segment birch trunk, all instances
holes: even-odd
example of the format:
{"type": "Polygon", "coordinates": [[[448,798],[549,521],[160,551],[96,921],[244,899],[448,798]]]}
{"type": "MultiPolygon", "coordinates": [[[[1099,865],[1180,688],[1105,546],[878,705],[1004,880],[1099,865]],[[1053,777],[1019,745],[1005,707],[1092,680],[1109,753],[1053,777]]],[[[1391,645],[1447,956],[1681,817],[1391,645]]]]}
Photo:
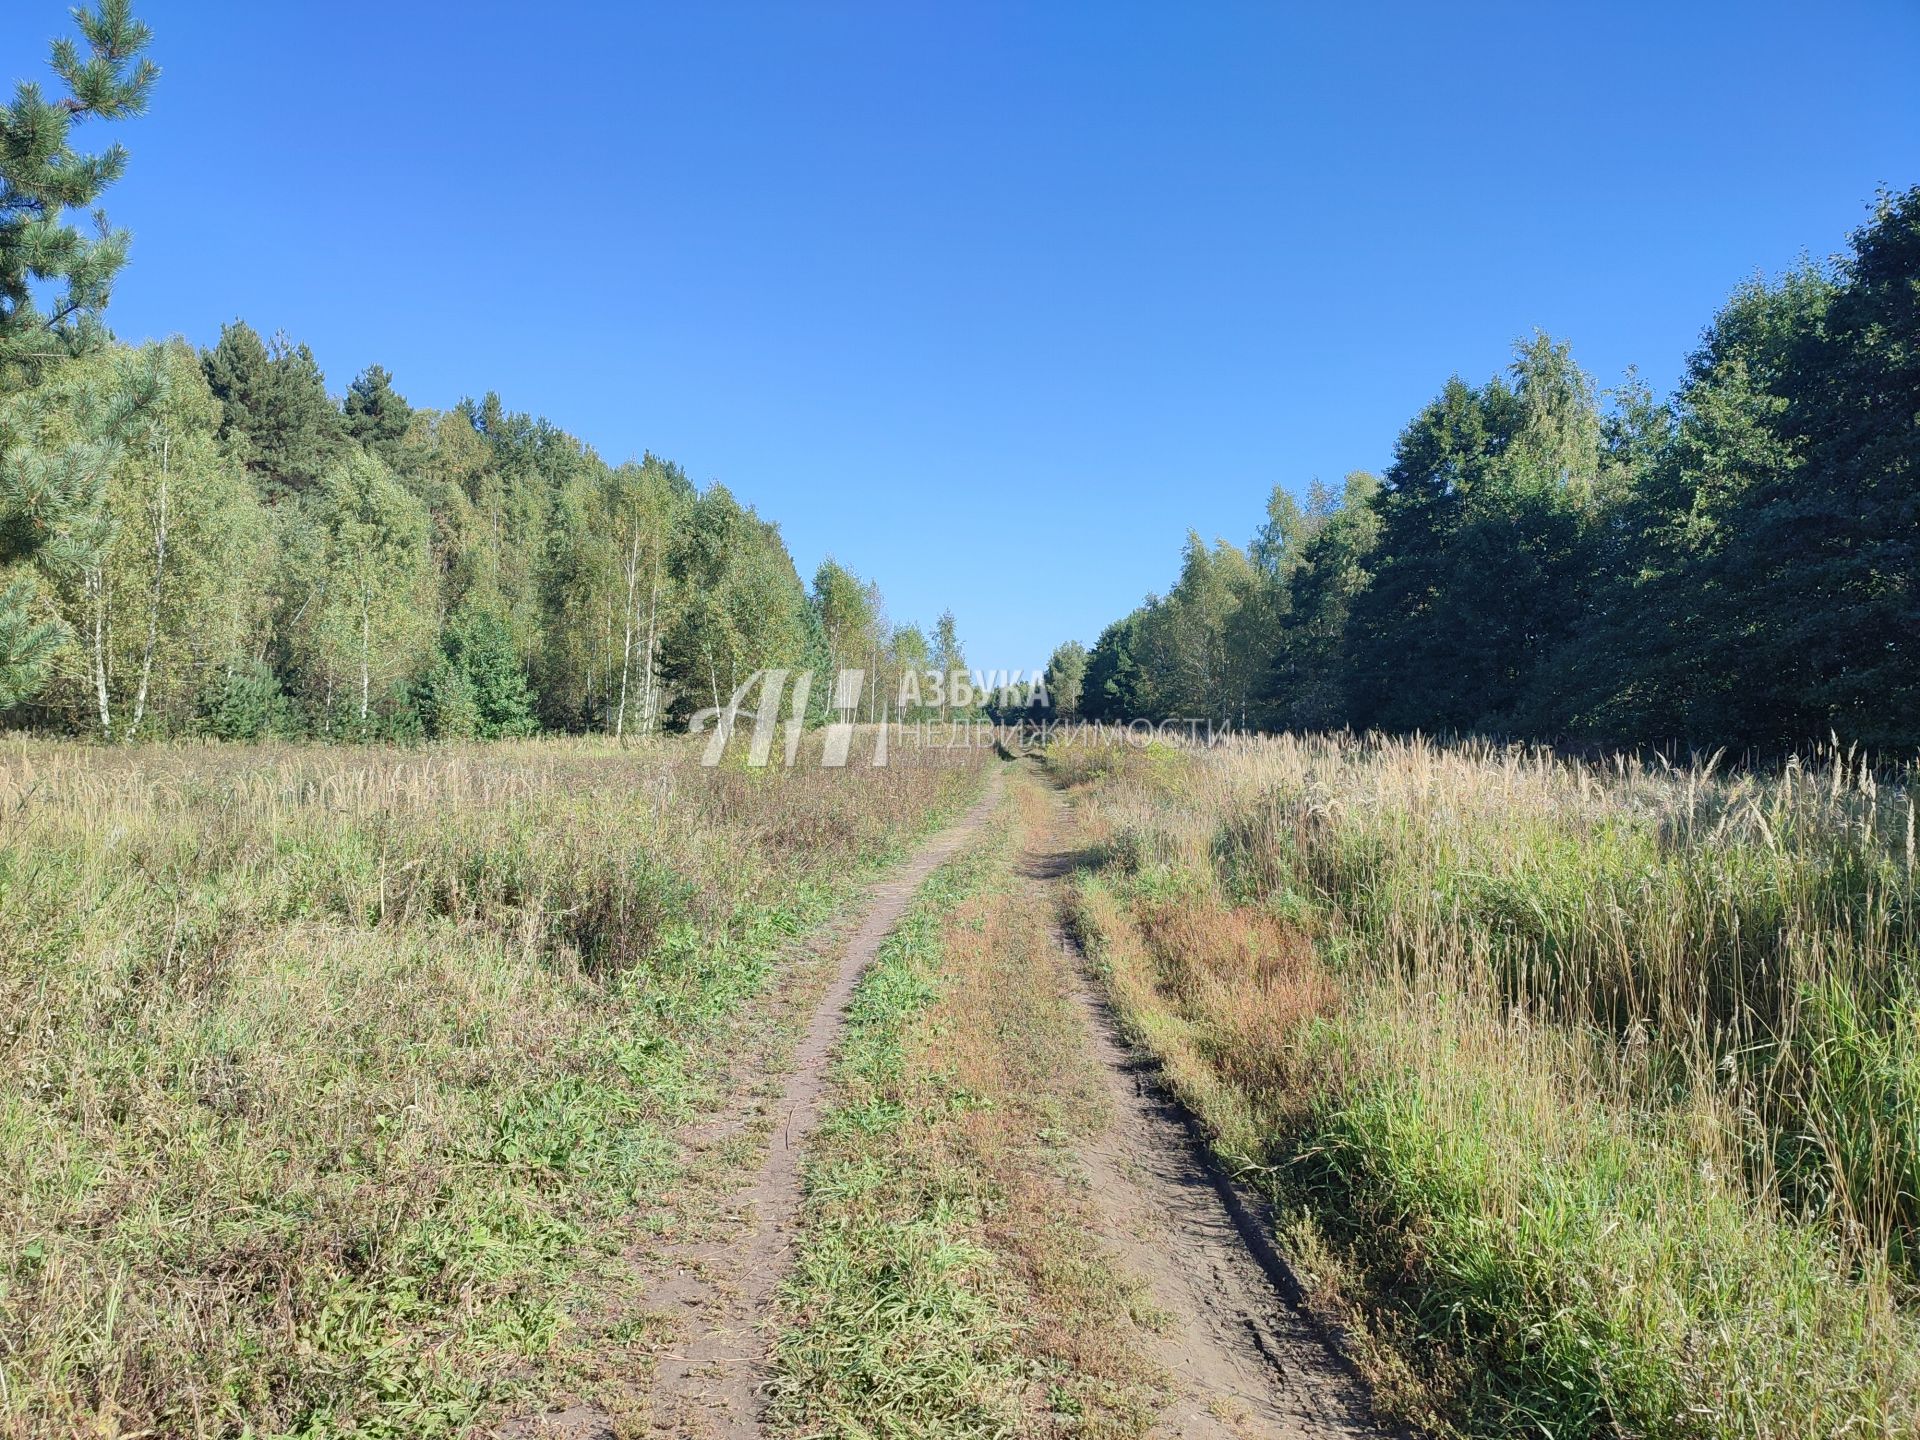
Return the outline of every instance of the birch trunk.
{"type": "Polygon", "coordinates": [[[660,546],[656,545],[644,661],[643,682],[644,686],[642,728],[644,734],[652,734],[656,717],[655,651],[657,618],[661,585],[660,566],[660,546]]]}
{"type": "Polygon", "coordinates": [[[134,738],[144,719],[156,651],[162,603],[169,527],[168,496],[170,436],[162,440],[162,461],[159,488],[151,513],[153,520],[154,575],[150,595],[148,623],[136,695],[126,734],[128,739],[134,738]]]}
{"type": "Polygon", "coordinates": [[[368,719],[370,710],[370,615],[371,585],[363,585],[362,596],[362,647],[360,659],[360,688],[359,719],[363,729],[368,719]]]}
{"type": "Polygon", "coordinates": [[[623,738],[628,701],[631,660],[636,620],[640,534],[637,525],[632,533],[629,555],[625,567],[627,594],[624,610],[624,630],[617,716],[615,731],[616,739],[623,738]]]}
{"type": "Polygon", "coordinates": [[[112,739],[112,725],[108,686],[106,647],[107,639],[104,571],[97,567],[87,570],[85,578],[85,590],[92,604],[91,667],[99,721],[103,738],[112,739]]]}

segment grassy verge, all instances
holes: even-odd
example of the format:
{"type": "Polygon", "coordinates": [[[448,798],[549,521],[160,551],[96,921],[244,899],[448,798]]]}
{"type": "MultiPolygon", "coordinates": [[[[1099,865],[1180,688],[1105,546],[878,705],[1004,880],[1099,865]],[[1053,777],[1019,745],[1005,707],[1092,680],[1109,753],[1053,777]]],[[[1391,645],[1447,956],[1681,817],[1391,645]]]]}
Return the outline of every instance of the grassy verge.
{"type": "Polygon", "coordinates": [[[458,1433],[497,1404],[548,1392],[583,1362],[572,1310],[622,1284],[618,1254],[681,1164],[672,1131],[711,1099],[712,1055],[732,1016],[763,991],[784,946],[974,787],[971,768],[900,763],[884,771],[712,772],[673,749],[530,743],[429,753],[182,747],[112,752],[27,744],[0,754],[0,1000],[0,1165],[20,1181],[0,1195],[0,1434],[428,1435],[458,1433]]]}
{"type": "MultiPolygon", "coordinates": [[[[1717,852],[1688,861],[1669,817],[1663,873],[1692,864],[1693,885],[1597,914],[1556,885],[1570,868],[1610,866],[1609,836],[1652,821],[1632,803],[1574,775],[1564,789],[1593,831],[1563,824],[1557,847],[1542,843],[1539,800],[1559,779],[1518,772],[1497,758],[1290,741],[1245,752],[1058,760],[1058,773],[1076,783],[1106,867],[1078,888],[1074,917],[1136,1039],[1153,1050],[1226,1159],[1272,1192],[1324,1303],[1342,1310],[1390,1405],[1439,1431],[1480,1436],[1887,1437],[1920,1433],[1920,1329],[1905,1311],[1890,1227],[1866,1234],[1843,1205],[1815,1207],[1754,1157],[1773,1152],[1785,1089],[1761,1096],[1734,1034],[1775,1054],[1800,1038],[1763,1015],[1760,983],[1723,954],[1732,939],[1707,923],[1729,903],[1709,887],[1717,852]],[[1747,1029],[1701,1029],[1679,1000],[1741,994],[1725,1002],[1747,1029]],[[1651,929],[1664,904],[1667,940],[1619,954],[1604,945],[1605,927],[1651,929]],[[1613,984],[1656,961],[1671,1004],[1653,983],[1613,984]],[[1608,996],[1637,997],[1615,1028],[1608,996]],[[1695,1068],[1701,1037],[1724,1063],[1695,1068]]],[[[1802,906],[1746,896],[1749,911],[1775,904],[1774,949],[1816,929],[1831,892],[1802,906]]],[[[1870,946],[1900,937],[1869,907],[1851,928],[1854,973],[1900,961],[1870,946]]],[[[1770,942],[1749,930],[1737,942],[1764,953],[1770,942]]]]}
{"type": "MultiPolygon", "coordinates": [[[[774,1417],[787,1433],[900,1437],[1040,1435],[1130,1436],[1146,1433],[1160,1399],[1161,1378],[1141,1361],[1133,1330],[1155,1321],[1136,1285],[1116,1274],[1091,1236],[1071,1154],[1073,1142],[1100,1126],[1103,1102],[1052,940],[1047,899],[1011,872],[1004,838],[945,868],[932,879],[861,985],[834,1073],[839,1097],[811,1147],[799,1262],[783,1293],[774,1417]]],[[[1036,796],[1018,781],[1010,802],[1029,822],[1036,796]]]]}

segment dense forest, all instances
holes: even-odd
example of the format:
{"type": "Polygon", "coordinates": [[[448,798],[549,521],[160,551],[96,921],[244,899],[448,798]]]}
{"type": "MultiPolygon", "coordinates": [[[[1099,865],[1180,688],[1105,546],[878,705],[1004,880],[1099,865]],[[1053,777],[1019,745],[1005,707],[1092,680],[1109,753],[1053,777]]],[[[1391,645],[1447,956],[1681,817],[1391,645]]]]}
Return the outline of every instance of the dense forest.
{"type": "Polygon", "coordinates": [[[865,708],[877,714],[902,668],[965,668],[951,613],[931,633],[890,623],[879,590],[829,559],[806,586],[775,527],[717,483],[701,491],[678,466],[651,455],[614,465],[548,421],[513,412],[492,392],[441,412],[409,405],[384,367],[368,366],[337,400],[308,347],[234,321],[205,354],[178,340],[132,348],[114,341],[101,320],[129,238],[104,224],[90,237],[67,216],[93,206],[127,163],[119,145],[90,156],[73,148],[77,127],[140,114],[158,74],[127,0],[81,14],[82,44],[57,43],[52,63],[68,94],[54,99],[23,83],[0,123],[0,715],[7,723],[119,739],[195,733],[224,737],[487,738],[550,730],[646,731],[722,703],[760,666],[863,669],[865,708]]]}
{"type": "Polygon", "coordinates": [[[1728,745],[1764,750],[1830,736],[1889,750],[1920,741],[1920,188],[1883,196],[1846,256],[1738,289],[1707,330],[1677,393],[1663,403],[1635,380],[1602,395],[1562,344],[1541,335],[1519,346],[1509,374],[1476,386],[1456,377],[1404,428],[1385,477],[1352,473],[1338,490],[1315,483],[1304,506],[1279,488],[1247,549],[1189,536],[1176,584],[1107,628],[1088,656],[1070,644],[1054,660],[1088,719],[1192,717],[1266,729],[1473,732],[1551,740],[1728,745]]]}

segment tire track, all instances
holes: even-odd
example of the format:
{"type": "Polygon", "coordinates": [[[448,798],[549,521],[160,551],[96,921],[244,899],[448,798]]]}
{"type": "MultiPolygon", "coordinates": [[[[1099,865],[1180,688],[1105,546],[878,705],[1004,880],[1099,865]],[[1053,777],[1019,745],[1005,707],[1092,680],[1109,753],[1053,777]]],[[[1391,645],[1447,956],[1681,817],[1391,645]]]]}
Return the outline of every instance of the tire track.
{"type": "MultiPolygon", "coordinates": [[[[1081,1152],[1105,1238],[1144,1282],[1166,1319],[1153,1355],[1174,1378],[1178,1394],[1160,1418],[1155,1434],[1181,1440],[1249,1440],[1253,1437],[1387,1437],[1398,1433],[1375,1422],[1366,1386],[1303,1307],[1300,1286],[1275,1245],[1266,1206],[1235,1184],[1212,1157],[1189,1117],[1160,1083],[1157,1063],[1132,1051],[1090,974],[1084,954],[1062,928],[1053,937],[1103,1078],[1111,1121],[1081,1152]]],[[[1050,839],[1028,853],[1026,873],[1057,887],[1075,867],[1079,856],[1050,839]]]]}
{"type": "MultiPolygon", "coordinates": [[[[1000,801],[1004,783],[998,765],[989,772],[985,791],[963,817],[926,843],[870,891],[864,915],[840,952],[837,967],[790,1059],[790,1071],[771,1109],[771,1129],[764,1158],[751,1179],[718,1202],[727,1239],[701,1239],[664,1247],[649,1265],[664,1277],[647,1295],[653,1312],[687,1338],[661,1357],[647,1399],[651,1434],[688,1440],[756,1440],[762,1433],[760,1419],[770,1337],[763,1331],[777,1286],[793,1262],[804,1147],[825,1109],[829,1084],[827,1069],[858,982],[924,882],[976,835],[1000,801]]],[[[553,1440],[611,1440],[634,1433],[597,1406],[578,1406],[502,1430],[503,1436],[549,1437],[553,1440]]],[[[751,1095],[705,1124],[713,1142],[748,1131],[759,1109],[751,1095]]]]}

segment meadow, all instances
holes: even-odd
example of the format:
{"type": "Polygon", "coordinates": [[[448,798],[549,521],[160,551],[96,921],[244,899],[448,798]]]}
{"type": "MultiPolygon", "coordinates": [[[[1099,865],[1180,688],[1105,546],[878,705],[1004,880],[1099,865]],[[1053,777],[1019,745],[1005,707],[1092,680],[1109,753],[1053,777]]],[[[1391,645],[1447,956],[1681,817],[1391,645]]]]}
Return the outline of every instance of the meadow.
{"type": "Polygon", "coordinates": [[[1351,737],[1284,737],[1199,750],[1056,746],[1047,764],[1076,795],[1096,864],[1077,884],[1073,919],[1133,1037],[1153,1052],[1222,1155],[1273,1198],[1289,1244],[1326,1312],[1339,1316],[1387,1406],[1437,1432],[1469,1435],[1908,1436],[1920,1429],[1920,1327],[1914,1315],[1920,1236],[1920,970],[1912,781],[1831,752],[1761,775],[1626,759],[1586,763],[1535,750],[1351,737]]]}
{"type": "Polygon", "coordinates": [[[888,769],[703,770],[679,744],[552,740],[408,750],[187,744],[121,750],[21,740],[0,746],[0,1216],[0,1435],[449,1434],[541,1395],[583,1362],[580,1315],[616,1314],[637,1280],[618,1258],[637,1228],[658,1223],[683,1159],[674,1129],[712,1101],[730,1021],[768,990],[791,946],[978,786],[972,755],[896,752],[888,769]]]}

